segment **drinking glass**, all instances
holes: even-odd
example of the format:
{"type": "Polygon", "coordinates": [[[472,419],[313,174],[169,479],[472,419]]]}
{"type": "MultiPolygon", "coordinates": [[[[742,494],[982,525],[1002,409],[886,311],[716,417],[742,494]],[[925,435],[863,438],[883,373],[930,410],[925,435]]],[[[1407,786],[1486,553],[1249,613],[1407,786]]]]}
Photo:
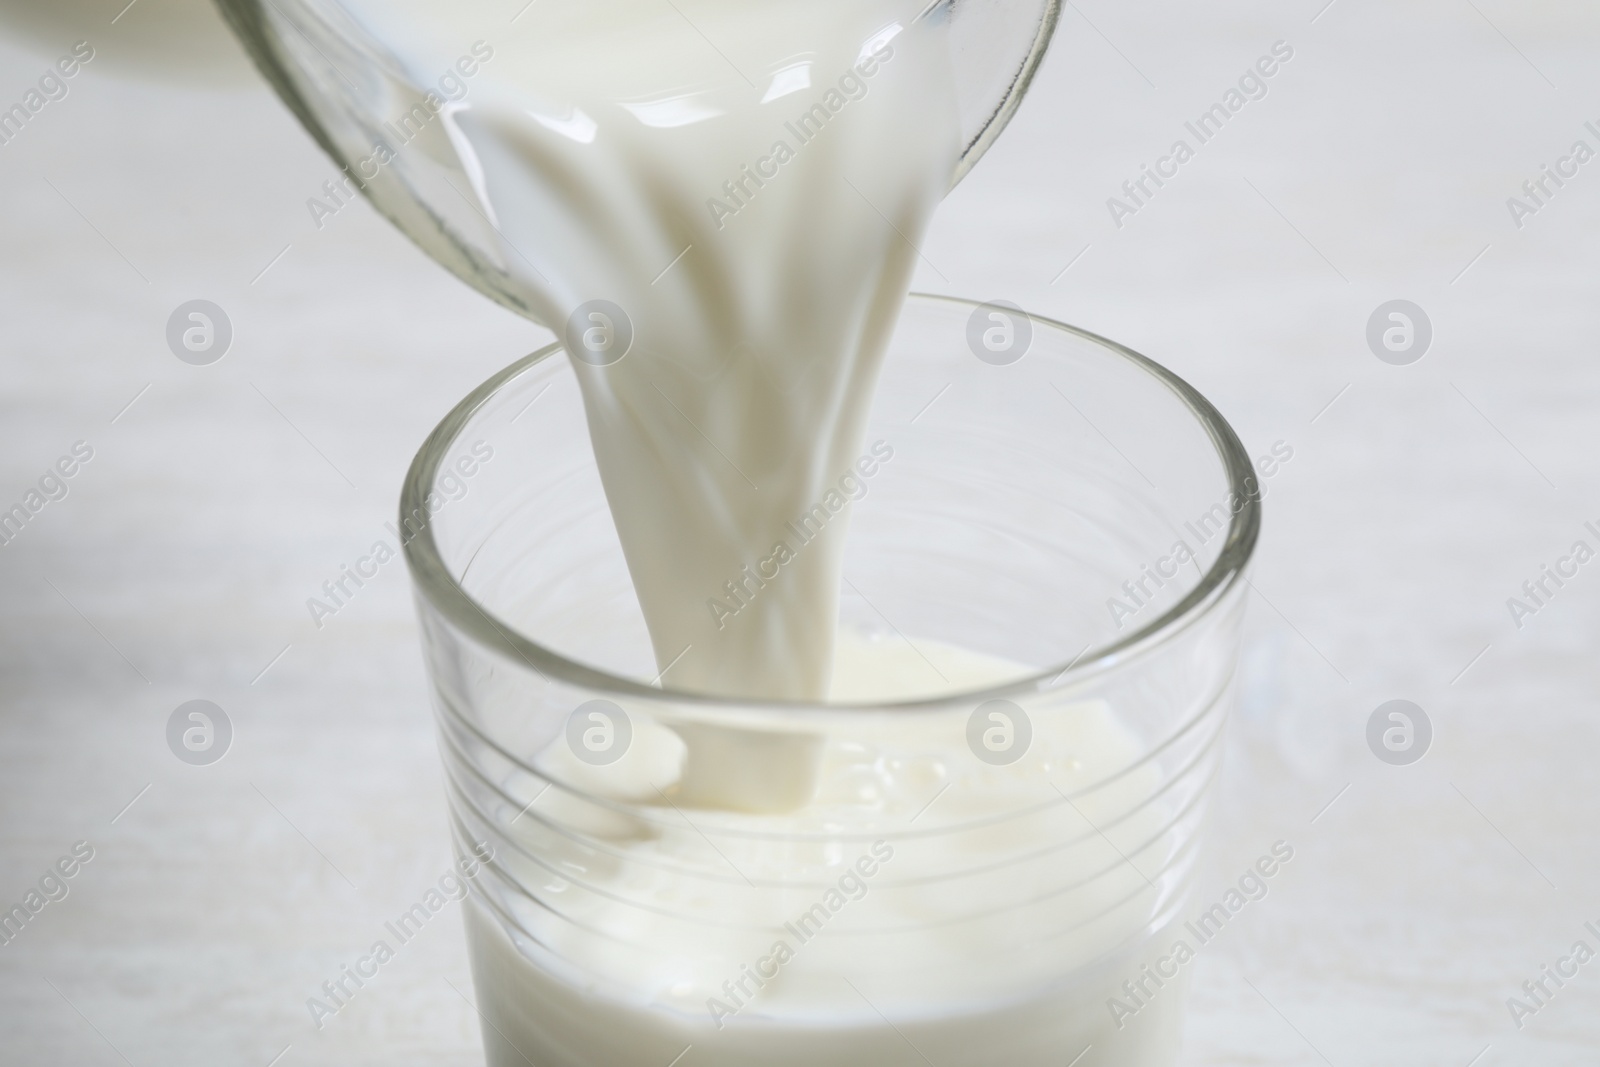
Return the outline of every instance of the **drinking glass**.
{"type": "Polygon", "coordinates": [[[1234,674],[1246,574],[1261,520],[1257,480],[1237,436],[1211,404],[1167,369],[1109,340],[1003,305],[913,295],[890,343],[859,463],[840,474],[841,508],[821,501],[829,522],[849,522],[841,598],[841,658],[867,665],[873,693],[817,703],[725,699],[663,686],[599,479],[572,364],[554,344],[507,367],[461,401],[426,441],[406,478],[401,506],[459,853],[493,854],[466,905],[469,943],[489,1063],[566,1067],[603,1064],[942,1067],[1163,1067],[1176,1061],[1188,967],[1154,962],[1172,944],[1190,892],[1234,674]],[[963,680],[963,663],[987,664],[980,685],[963,680]]]}

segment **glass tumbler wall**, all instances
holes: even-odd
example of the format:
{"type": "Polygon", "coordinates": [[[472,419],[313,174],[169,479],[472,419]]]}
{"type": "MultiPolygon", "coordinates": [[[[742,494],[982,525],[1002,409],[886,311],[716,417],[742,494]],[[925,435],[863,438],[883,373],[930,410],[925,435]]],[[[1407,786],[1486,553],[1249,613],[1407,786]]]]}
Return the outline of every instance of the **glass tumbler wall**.
{"type": "Polygon", "coordinates": [[[559,346],[537,352],[490,379],[446,417],[416,457],[401,500],[459,852],[490,854],[466,909],[477,995],[491,1065],[796,1065],[1058,1065],[1144,1067],[1175,1062],[1185,973],[1143,983],[1133,1016],[1107,1010],[1182,913],[1193,876],[1235,665],[1246,568],[1260,523],[1252,466],[1231,429],[1195,390],[1149,360],[1100,338],[1037,317],[945,298],[912,297],[889,350],[859,462],[826,517],[850,523],[840,607],[841,656],[884,666],[874,697],[814,705],[725,700],[674,690],[657,669],[596,470],[574,374],[559,346]],[[964,665],[982,661],[989,671],[975,688],[964,665]]]}

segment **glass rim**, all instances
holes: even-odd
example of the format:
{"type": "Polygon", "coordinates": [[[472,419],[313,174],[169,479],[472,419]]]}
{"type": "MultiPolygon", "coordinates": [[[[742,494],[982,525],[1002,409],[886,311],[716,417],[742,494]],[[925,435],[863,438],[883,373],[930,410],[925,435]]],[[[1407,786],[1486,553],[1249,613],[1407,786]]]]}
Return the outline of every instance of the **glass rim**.
{"type": "MultiPolygon", "coordinates": [[[[902,700],[851,702],[732,697],[655,685],[590,666],[530,639],[475,600],[450,573],[438,551],[431,520],[402,545],[416,593],[455,627],[481,646],[531,668],[539,675],[603,697],[689,704],[701,709],[769,710],[786,712],[925,711],[1065,689],[1154,653],[1211,612],[1243,579],[1259,537],[1261,518],[1260,490],[1251,460],[1233,428],[1204,395],[1171,370],[1128,347],[1087,330],[1025,311],[1030,321],[1088,341],[1129,362],[1169,389],[1188,409],[1205,430],[1224,468],[1231,500],[1241,501],[1238,511],[1231,509],[1227,535],[1216,558],[1195,587],[1164,613],[1125,636],[1101,646],[1090,645],[1068,661],[982,688],[902,700]]],[[[457,403],[429,434],[407,470],[400,497],[400,516],[428,514],[425,504],[439,470],[470,419],[508,383],[565,349],[559,340],[532,352],[494,374],[457,403]]],[[[910,293],[905,306],[942,303],[975,310],[983,303],[942,294],[910,293]]]]}

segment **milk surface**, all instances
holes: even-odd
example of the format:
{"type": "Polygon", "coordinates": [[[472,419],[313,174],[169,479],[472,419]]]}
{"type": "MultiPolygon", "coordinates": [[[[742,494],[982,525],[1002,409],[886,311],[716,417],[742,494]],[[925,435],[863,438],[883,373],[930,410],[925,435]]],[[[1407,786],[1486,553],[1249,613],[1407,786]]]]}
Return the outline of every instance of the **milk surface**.
{"type": "MultiPolygon", "coordinates": [[[[527,890],[476,896],[467,921],[493,1064],[663,1064],[691,1044],[696,1064],[922,1064],[907,1038],[938,1063],[1060,1066],[1090,1045],[1099,1049],[1079,1064],[1153,1065],[1169,1062],[1176,1048],[1183,989],[1163,989],[1133,1022],[1121,1027],[1107,1006],[1170,918],[1156,915],[1157,881],[1177,849],[1156,768],[1138,763],[1143,747],[1102,702],[1031,703],[1032,744],[1016,764],[991,767],[967,746],[967,708],[936,714],[845,713],[817,722],[820,773],[811,799],[784,812],[709,809],[685,803],[681,789],[691,753],[679,733],[692,708],[663,716],[632,707],[632,747],[616,764],[590,767],[559,737],[532,761],[553,784],[518,819],[504,866],[527,890]]],[[[832,697],[853,702],[888,687],[903,691],[980,686],[1016,676],[1019,665],[921,639],[916,646],[949,681],[930,682],[931,667],[896,643],[870,641],[843,632],[832,697]]]]}
{"type": "Polygon", "coordinates": [[[827,693],[846,518],[836,506],[863,456],[863,427],[880,359],[918,257],[915,246],[955,172],[959,137],[947,32],[920,0],[539,0],[511,22],[507,4],[488,0],[346,0],[345,7],[425,88],[480,39],[492,53],[414,149],[452,156],[462,179],[457,190],[487,219],[526,312],[560,333],[628,348],[609,366],[575,359],[598,466],[666,685],[732,695],[820,700],[827,693]],[[593,318],[593,300],[618,308],[593,318]]]}

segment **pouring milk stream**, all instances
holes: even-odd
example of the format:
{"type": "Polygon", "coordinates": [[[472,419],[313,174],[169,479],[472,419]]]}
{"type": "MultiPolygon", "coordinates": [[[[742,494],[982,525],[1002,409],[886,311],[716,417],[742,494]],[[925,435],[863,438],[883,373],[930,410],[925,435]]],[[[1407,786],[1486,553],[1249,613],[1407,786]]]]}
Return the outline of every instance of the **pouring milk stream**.
{"type": "MultiPolygon", "coordinates": [[[[659,0],[609,0],[605,3],[535,3],[491,49],[461,103],[445,105],[433,143],[457,157],[470,197],[495,229],[505,270],[532,315],[563,334],[574,356],[600,472],[665,684],[734,697],[823,699],[828,691],[846,521],[806,522],[809,511],[857,461],[878,364],[918,259],[917,243],[949,184],[960,149],[948,35],[904,0],[699,3],[689,16],[659,0]],[[797,520],[815,536],[787,550],[797,520]]],[[[345,10],[396,53],[424,87],[465,49],[487,11],[504,20],[498,3],[350,0],[345,10]]]]}

